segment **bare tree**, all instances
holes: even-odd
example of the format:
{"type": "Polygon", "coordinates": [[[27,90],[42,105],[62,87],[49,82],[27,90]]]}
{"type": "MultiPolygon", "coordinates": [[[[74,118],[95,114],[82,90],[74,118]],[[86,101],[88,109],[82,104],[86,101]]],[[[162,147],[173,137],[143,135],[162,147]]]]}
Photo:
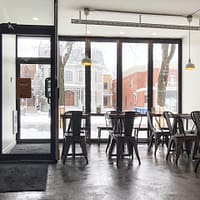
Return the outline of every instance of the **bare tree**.
{"type": "Polygon", "coordinates": [[[158,106],[164,107],[165,106],[166,94],[166,89],[168,80],[169,70],[169,64],[171,60],[172,59],[175,52],[176,46],[175,44],[162,44],[162,62],[161,67],[158,78],[158,83],[157,98],[157,102],[158,106]]]}
{"type": "Polygon", "coordinates": [[[74,42],[63,42],[65,43],[60,43],[59,48],[59,105],[64,105],[64,68],[69,58],[72,51],[73,43],[74,42]]]}

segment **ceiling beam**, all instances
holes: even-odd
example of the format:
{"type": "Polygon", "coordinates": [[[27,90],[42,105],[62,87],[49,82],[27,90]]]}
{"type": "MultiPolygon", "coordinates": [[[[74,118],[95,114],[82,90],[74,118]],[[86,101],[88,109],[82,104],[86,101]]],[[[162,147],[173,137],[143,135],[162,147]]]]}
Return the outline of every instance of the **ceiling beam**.
{"type": "MultiPolygon", "coordinates": [[[[74,24],[82,24],[95,25],[112,26],[132,27],[143,28],[151,28],[166,29],[170,29],[185,30],[189,30],[189,26],[183,25],[178,25],[160,24],[145,23],[127,22],[116,21],[94,20],[89,20],[75,19],[71,19],[71,23],[74,24]]],[[[190,30],[196,31],[200,31],[200,26],[190,26],[190,30]]]]}

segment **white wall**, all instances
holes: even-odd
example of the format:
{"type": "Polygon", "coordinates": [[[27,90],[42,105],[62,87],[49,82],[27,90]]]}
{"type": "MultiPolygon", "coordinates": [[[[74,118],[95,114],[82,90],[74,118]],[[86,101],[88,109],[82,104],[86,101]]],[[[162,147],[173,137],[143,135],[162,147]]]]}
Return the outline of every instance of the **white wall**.
{"type": "Polygon", "coordinates": [[[188,37],[183,39],[183,75],[182,81],[183,87],[183,94],[182,98],[183,108],[183,112],[190,112],[194,110],[200,110],[200,31],[194,31],[196,32],[191,32],[191,51],[190,56],[192,61],[195,65],[196,66],[195,70],[188,70],[190,71],[184,70],[185,65],[188,61],[188,37]]]}
{"type": "Polygon", "coordinates": [[[15,146],[16,140],[15,141],[16,136],[13,130],[13,111],[15,111],[16,107],[16,36],[14,35],[3,35],[2,39],[3,41],[3,48],[2,50],[3,56],[2,83],[3,81],[2,96],[3,94],[2,105],[3,116],[2,123],[3,128],[2,126],[3,135],[2,133],[3,145],[3,153],[6,153],[14,144],[15,146]]]}
{"type": "Polygon", "coordinates": [[[37,25],[53,25],[54,23],[54,0],[0,0],[0,23],[8,23],[8,22],[20,24],[37,25]],[[33,19],[34,17],[39,19],[35,20],[33,19]]]}

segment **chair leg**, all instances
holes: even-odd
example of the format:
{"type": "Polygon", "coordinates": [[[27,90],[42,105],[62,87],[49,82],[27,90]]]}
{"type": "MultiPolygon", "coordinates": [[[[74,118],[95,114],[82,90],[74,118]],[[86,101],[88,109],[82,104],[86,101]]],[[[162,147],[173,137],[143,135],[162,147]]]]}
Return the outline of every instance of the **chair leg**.
{"type": "Polygon", "coordinates": [[[133,145],[135,152],[136,156],[138,160],[139,165],[141,165],[140,157],[139,154],[137,146],[137,144],[135,144],[133,145]]]}
{"type": "Polygon", "coordinates": [[[111,140],[111,136],[109,135],[107,144],[105,152],[107,153],[108,150],[110,145],[111,140]]]}
{"type": "Polygon", "coordinates": [[[134,138],[133,145],[135,152],[136,156],[138,160],[139,166],[141,164],[140,157],[139,158],[139,153],[136,141],[135,140],[134,138]]]}
{"type": "Polygon", "coordinates": [[[66,150],[66,142],[64,137],[62,152],[61,155],[61,161],[63,159],[64,153],[66,150]]]}
{"type": "Polygon", "coordinates": [[[86,138],[81,138],[80,141],[80,145],[84,156],[86,161],[86,164],[88,164],[87,150],[85,139],[86,138]]]}
{"type": "Polygon", "coordinates": [[[160,143],[160,136],[156,135],[155,136],[155,149],[154,154],[156,157],[156,154],[158,147],[160,143]]]}
{"type": "Polygon", "coordinates": [[[131,140],[127,142],[129,154],[132,156],[132,161],[133,159],[133,147],[136,154],[137,160],[138,158],[139,166],[141,163],[138,150],[137,143],[136,139],[135,138],[131,138],[131,140]]]}
{"type": "Polygon", "coordinates": [[[196,164],[195,169],[194,171],[197,172],[198,167],[200,163],[200,158],[199,158],[196,164]]]}
{"type": "Polygon", "coordinates": [[[171,150],[172,145],[174,141],[173,139],[170,139],[168,146],[166,158],[166,160],[168,160],[169,154],[171,150]]]}
{"type": "Polygon", "coordinates": [[[134,135],[135,139],[138,143],[138,140],[139,128],[137,128],[136,130],[135,128],[134,135]]]}
{"type": "Polygon", "coordinates": [[[169,141],[169,136],[165,136],[164,138],[166,145],[166,147],[168,147],[169,141]]]}
{"type": "Polygon", "coordinates": [[[72,158],[75,159],[76,149],[76,144],[73,140],[72,142],[72,158]]]}
{"type": "Polygon", "coordinates": [[[71,142],[72,141],[66,141],[65,147],[65,151],[63,153],[63,158],[62,159],[64,165],[67,157],[68,151],[69,153],[69,149],[71,142]]]}
{"type": "Polygon", "coordinates": [[[101,134],[101,130],[102,129],[98,128],[98,145],[100,145],[100,140],[101,134]]]}
{"type": "Polygon", "coordinates": [[[122,156],[124,147],[124,142],[123,142],[119,140],[117,141],[116,141],[117,155],[117,167],[119,164],[119,162],[122,156]]]}
{"type": "Polygon", "coordinates": [[[127,141],[127,144],[129,156],[130,158],[130,155],[133,161],[133,146],[134,146],[132,141],[127,141]]]}
{"type": "Polygon", "coordinates": [[[153,133],[150,137],[150,139],[148,147],[148,152],[150,152],[150,150],[153,145],[153,140],[154,136],[153,133]]]}
{"type": "Polygon", "coordinates": [[[192,146],[192,142],[190,141],[185,141],[185,146],[188,157],[189,160],[191,152],[192,146]]]}
{"type": "Polygon", "coordinates": [[[108,151],[108,158],[111,159],[113,151],[115,144],[116,143],[114,139],[111,138],[110,141],[111,139],[108,151]]]}
{"type": "Polygon", "coordinates": [[[198,150],[199,142],[195,141],[193,145],[192,156],[193,161],[194,160],[196,155],[197,155],[198,150]]]}
{"type": "Polygon", "coordinates": [[[178,164],[178,160],[180,155],[183,143],[181,141],[177,141],[176,144],[176,157],[175,164],[177,165],[178,164]]]}

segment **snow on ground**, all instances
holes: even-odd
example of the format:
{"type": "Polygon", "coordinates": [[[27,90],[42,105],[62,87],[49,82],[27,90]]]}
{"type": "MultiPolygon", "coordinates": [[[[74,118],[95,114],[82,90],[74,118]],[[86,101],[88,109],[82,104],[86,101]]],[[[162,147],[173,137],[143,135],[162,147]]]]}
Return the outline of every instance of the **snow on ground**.
{"type": "MultiPolygon", "coordinates": [[[[25,115],[21,115],[21,138],[24,139],[49,139],[50,137],[50,125],[51,121],[48,112],[38,112],[36,113],[26,113],[25,115]]],[[[104,116],[92,116],[91,119],[91,138],[97,138],[97,127],[100,126],[106,126],[104,116]]],[[[102,131],[101,138],[107,138],[108,136],[108,132],[106,131],[102,131]]],[[[62,127],[59,127],[59,138],[63,138],[63,132],[62,127]]],[[[140,121],[140,117],[135,120],[135,126],[137,127],[140,121]]],[[[140,134],[141,139],[146,137],[146,132],[140,134]]],[[[146,126],[146,120],[145,118],[142,122],[142,126],[146,126]]]]}

